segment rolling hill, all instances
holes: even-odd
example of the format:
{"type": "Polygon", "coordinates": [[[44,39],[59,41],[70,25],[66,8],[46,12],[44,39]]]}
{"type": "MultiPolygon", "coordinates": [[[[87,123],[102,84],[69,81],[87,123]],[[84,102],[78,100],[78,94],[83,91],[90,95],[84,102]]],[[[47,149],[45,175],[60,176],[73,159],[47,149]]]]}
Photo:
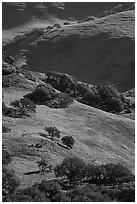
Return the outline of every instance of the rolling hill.
{"type": "Polygon", "coordinates": [[[25,55],[30,70],[42,72],[51,71],[55,71],[67,73],[78,78],[81,81],[92,84],[111,83],[115,84],[119,91],[126,91],[135,87],[135,79],[134,75],[135,69],[135,45],[134,41],[135,29],[134,31],[135,21],[134,10],[131,10],[118,13],[101,18],[73,25],[63,26],[60,29],[54,28],[50,30],[44,29],[40,32],[36,30],[31,33],[25,34],[7,45],[3,47],[3,51],[9,55],[13,56],[16,58],[21,55],[25,55]]]}
{"type": "MultiPolygon", "coordinates": [[[[126,166],[134,172],[134,140],[135,142],[134,128],[135,122],[133,118],[128,118],[128,115],[119,114],[119,115],[106,112],[80,103],[74,100],[72,104],[65,108],[50,108],[44,105],[37,105],[36,112],[32,117],[14,118],[8,117],[3,115],[3,124],[6,124],[12,131],[3,134],[3,146],[9,151],[12,156],[12,162],[8,163],[8,168],[14,170],[15,174],[20,179],[20,188],[25,188],[32,185],[36,182],[46,179],[48,180],[54,178],[54,174],[50,172],[43,175],[39,174],[24,175],[24,173],[38,171],[37,161],[44,157],[53,167],[62,161],[65,156],[76,156],[82,158],[87,164],[93,161],[97,165],[107,163],[116,163],[118,162],[126,166]],[[44,130],[44,128],[49,126],[55,126],[61,131],[61,137],[68,135],[73,137],[75,140],[75,144],[73,149],[69,150],[60,145],[60,140],[56,139],[53,141],[44,130]],[[41,144],[42,148],[38,149],[30,146],[32,145],[41,144]]],[[[3,101],[9,106],[14,101],[21,98],[27,94],[32,92],[38,84],[42,83],[41,78],[45,75],[37,72],[32,72],[33,77],[36,77],[36,82],[22,73],[18,72],[19,73],[7,75],[2,78],[7,77],[11,78],[11,81],[15,80],[15,82],[7,87],[3,87],[3,101]]]]}
{"type": "Polygon", "coordinates": [[[48,3],[8,3],[3,3],[3,40],[2,73],[2,127],[3,181],[3,200],[8,201],[45,201],[63,201],[68,201],[64,195],[70,196],[69,201],[80,199],[86,201],[121,201],[134,200],[135,149],[135,12],[133,4],[123,4],[118,7],[119,3],[103,4],[99,8],[96,3],[92,4],[93,8],[89,8],[89,4],[61,3],[50,2],[48,3]],[[90,163],[92,172],[84,174],[86,180],[78,180],[77,184],[73,186],[71,182],[64,185],[64,177],[56,178],[55,174],[54,167],[62,162],[65,157],[81,158],[85,163],[87,168],[90,163]],[[73,148],[68,148],[61,139],[65,136],[69,136],[73,137],[75,142],[73,148]],[[44,127],[56,127],[60,132],[60,137],[52,137],[44,127]],[[40,171],[38,163],[44,159],[51,168],[40,171]],[[59,184],[62,188],[50,198],[46,193],[57,189],[59,184]],[[22,105],[18,100],[23,99],[30,104],[22,105]],[[38,188],[44,180],[45,190],[38,188]],[[110,106],[116,106],[116,104],[120,107],[118,111],[110,106]],[[110,174],[114,170],[115,174],[121,175],[117,179],[116,175],[110,174]],[[32,104],[35,111],[29,113],[32,104]],[[111,162],[112,166],[118,164],[115,169],[111,169],[111,162]],[[109,166],[108,171],[104,167],[106,163],[109,166]],[[19,184],[14,188],[14,181],[16,185],[19,178],[19,184]],[[73,16],[77,20],[71,19],[66,19],[73,16]],[[84,193],[79,195],[76,191],[84,193]],[[102,12],[108,9],[110,11],[102,12]],[[76,194],[73,199],[73,193],[76,194]],[[14,22],[17,17],[19,19],[14,22]],[[114,101],[118,103],[110,103],[114,101]],[[28,194],[24,194],[25,190],[28,194]],[[13,170],[14,173],[9,172],[13,170]],[[83,14],[81,14],[83,8],[83,14]]]}

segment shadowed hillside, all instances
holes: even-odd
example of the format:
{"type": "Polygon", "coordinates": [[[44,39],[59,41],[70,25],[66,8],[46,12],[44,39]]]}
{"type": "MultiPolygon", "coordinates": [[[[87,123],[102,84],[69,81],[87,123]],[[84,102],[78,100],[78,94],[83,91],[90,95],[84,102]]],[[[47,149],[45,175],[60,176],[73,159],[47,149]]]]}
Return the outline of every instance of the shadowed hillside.
{"type": "Polygon", "coordinates": [[[17,40],[6,46],[2,48],[8,54],[16,57],[20,54],[21,50],[25,50],[24,55],[26,55],[27,60],[30,70],[43,72],[56,70],[55,71],[67,73],[76,77],[81,81],[90,83],[91,84],[108,83],[112,83],[116,85],[119,91],[126,91],[134,87],[135,80],[134,77],[134,60],[135,49],[134,42],[134,10],[122,12],[98,19],[91,21],[70,26],[63,26],[59,29],[45,30],[41,31],[41,33],[33,32],[27,35],[27,34],[17,40]]]}
{"type": "MultiPolygon", "coordinates": [[[[89,3],[80,2],[82,3],[74,2],[48,2],[32,2],[34,3],[28,2],[19,2],[21,3],[13,2],[5,2],[2,4],[3,14],[3,29],[8,29],[22,25],[29,22],[34,17],[37,19],[42,20],[42,19],[46,21],[47,20],[53,16],[58,18],[65,19],[72,17],[76,19],[77,20],[83,19],[91,15],[96,16],[100,14],[105,10],[109,10],[113,8],[113,7],[118,5],[121,3],[115,2],[117,3],[103,2],[98,5],[98,3],[93,2],[92,5],[89,1],[89,3]]],[[[126,3],[122,3],[122,5],[126,5],[126,3]]]]}

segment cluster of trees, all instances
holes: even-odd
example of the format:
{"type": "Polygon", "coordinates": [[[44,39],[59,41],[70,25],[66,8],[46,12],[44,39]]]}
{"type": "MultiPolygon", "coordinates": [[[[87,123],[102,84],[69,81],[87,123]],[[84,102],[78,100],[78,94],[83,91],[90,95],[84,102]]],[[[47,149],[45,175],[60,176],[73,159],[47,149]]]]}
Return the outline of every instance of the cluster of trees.
{"type": "Polygon", "coordinates": [[[25,97],[28,98],[36,104],[42,105],[46,105],[52,108],[64,108],[66,107],[73,102],[73,100],[68,94],[60,93],[56,92],[54,88],[50,85],[46,84],[42,85],[44,84],[39,84],[36,88],[34,92],[31,93],[26,95],[25,97]]]}
{"type": "Polygon", "coordinates": [[[31,116],[31,114],[36,112],[36,106],[30,99],[26,98],[21,98],[21,99],[13,101],[10,105],[12,106],[8,107],[7,107],[4,102],[3,100],[2,107],[2,114],[9,117],[17,118],[21,118],[25,116],[31,116]]]}
{"type": "MultiPolygon", "coordinates": [[[[25,189],[20,189],[15,191],[16,187],[19,184],[16,182],[13,189],[13,185],[11,190],[9,190],[5,197],[5,191],[3,191],[3,200],[9,202],[70,202],[111,202],[115,201],[130,202],[135,202],[135,193],[134,176],[131,171],[127,169],[127,168],[120,164],[106,164],[100,165],[86,164],[79,158],[74,157],[72,158],[65,158],[62,163],[56,166],[54,170],[56,176],[60,178],[56,179],[50,180],[49,181],[43,180],[39,183],[37,183],[32,186],[25,189]]],[[[9,178],[7,173],[8,178],[6,180],[9,178]]]]}
{"type": "Polygon", "coordinates": [[[84,182],[88,181],[89,183],[93,183],[97,185],[102,185],[100,184],[108,185],[112,184],[114,185],[126,182],[134,181],[134,176],[131,171],[121,164],[118,163],[116,164],[111,163],[107,164],[97,165],[99,166],[92,164],[85,164],[80,158],[74,157],[68,157],[70,158],[65,158],[62,163],[62,164],[57,165],[54,170],[57,177],[64,176],[66,176],[69,182],[75,185],[79,181],[84,181],[84,182]]]}
{"type": "Polygon", "coordinates": [[[104,110],[109,112],[113,112],[118,113],[124,110],[125,106],[125,99],[124,95],[119,93],[114,85],[110,85],[106,86],[100,85],[97,86],[92,89],[87,85],[79,82],[78,81],[77,79],[66,74],[54,72],[46,72],[46,77],[42,80],[45,82],[52,85],[55,88],[64,93],[66,93],[80,102],[81,102],[90,106],[96,107],[104,110]]]}

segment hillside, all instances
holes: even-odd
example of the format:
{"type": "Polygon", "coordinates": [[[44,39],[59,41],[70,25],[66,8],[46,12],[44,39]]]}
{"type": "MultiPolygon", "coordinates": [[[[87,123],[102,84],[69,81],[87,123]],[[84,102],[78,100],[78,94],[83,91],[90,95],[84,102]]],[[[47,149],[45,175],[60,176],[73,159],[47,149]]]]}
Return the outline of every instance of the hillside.
{"type": "Polygon", "coordinates": [[[61,72],[67,73],[76,77],[81,81],[86,82],[91,84],[106,83],[112,83],[116,85],[119,91],[126,91],[133,88],[135,86],[134,71],[134,64],[135,60],[134,57],[135,53],[134,36],[135,33],[134,28],[134,10],[131,10],[115,14],[91,21],[90,21],[69,26],[63,26],[59,29],[45,30],[40,33],[36,31],[16,40],[7,46],[3,47],[3,51],[12,56],[17,57],[21,53],[27,57],[27,63],[32,71],[38,71],[43,72],[54,70],[61,72]]]}
{"type": "Polygon", "coordinates": [[[2,202],[135,202],[135,197],[135,6],[133,2],[129,3],[109,2],[80,3],[32,2],[3,2],[3,36],[2,59],[2,202]]]}
{"type": "MultiPolygon", "coordinates": [[[[27,172],[37,170],[37,165],[36,161],[42,156],[46,157],[52,165],[56,165],[58,163],[62,161],[65,156],[72,155],[79,156],[86,161],[89,162],[95,159],[95,163],[100,164],[100,163],[119,162],[124,164],[128,167],[134,172],[134,121],[121,116],[116,116],[113,114],[103,112],[103,111],[88,107],[75,102],[74,104],[67,108],[58,110],[49,108],[42,106],[37,106],[37,113],[32,118],[20,119],[9,120],[9,127],[11,128],[11,132],[3,135],[3,145],[5,145],[13,155],[13,160],[8,166],[13,169],[21,181],[21,186],[24,187],[31,185],[35,182],[42,179],[44,177],[35,175],[29,176],[29,181],[27,174],[25,177],[24,173],[27,172]],[[76,141],[75,147],[72,151],[66,150],[62,147],[58,146],[56,142],[53,142],[40,136],[40,133],[44,133],[44,126],[55,126],[61,131],[61,135],[70,135],[74,137],[76,141]],[[38,143],[44,143],[43,148],[39,150],[32,151],[32,149],[27,145],[31,144],[35,144],[38,143]]],[[[6,101],[10,102],[24,95],[25,91],[18,91],[13,89],[7,92],[3,92],[5,97],[6,101]]],[[[2,118],[6,122],[9,118],[2,118]]]]}
{"type": "Polygon", "coordinates": [[[87,18],[89,16],[94,15],[92,16],[97,16],[105,10],[108,10],[114,8],[112,7],[120,4],[118,3],[110,3],[104,2],[100,3],[100,7],[97,3],[87,3],[69,2],[32,2],[34,3],[28,2],[3,2],[2,5],[2,26],[3,32],[2,30],[3,36],[2,34],[3,43],[6,43],[12,40],[17,35],[19,35],[31,30],[31,29],[41,27],[46,28],[47,25],[52,25],[57,22],[64,24],[62,23],[68,21],[71,23],[79,21],[77,20],[82,20],[87,18]]]}
{"type": "MultiPolygon", "coordinates": [[[[61,162],[64,157],[69,156],[78,156],[88,163],[95,159],[94,163],[98,165],[104,163],[111,163],[119,162],[125,165],[134,172],[134,120],[126,117],[122,114],[118,115],[110,113],[85,105],[74,100],[72,104],[65,108],[58,109],[54,108],[50,108],[44,105],[37,105],[36,112],[32,117],[18,118],[12,118],[3,115],[3,124],[7,124],[11,131],[3,134],[3,144],[12,156],[12,162],[8,165],[10,169],[14,170],[21,183],[20,189],[33,185],[35,182],[40,181],[44,178],[49,179],[54,178],[54,173],[47,173],[43,175],[39,174],[24,175],[24,173],[36,171],[38,170],[37,161],[39,161],[41,157],[46,158],[49,163],[53,166],[61,162]],[[69,150],[58,144],[59,140],[57,138],[53,141],[47,135],[43,137],[45,134],[44,127],[55,126],[61,131],[61,137],[66,135],[73,136],[75,143],[73,150],[69,150]],[[29,145],[42,144],[42,148],[38,149],[29,145]]],[[[36,72],[32,72],[33,77],[29,78],[19,71],[19,73],[3,76],[3,82],[6,76],[15,82],[7,87],[3,87],[3,99],[8,106],[14,101],[21,98],[27,94],[32,92],[39,83],[45,83],[40,80],[44,75],[36,72]],[[35,77],[35,82],[33,79],[35,77]]],[[[6,66],[13,69],[13,65],[3,63],[3,68],[6,66]]]]}

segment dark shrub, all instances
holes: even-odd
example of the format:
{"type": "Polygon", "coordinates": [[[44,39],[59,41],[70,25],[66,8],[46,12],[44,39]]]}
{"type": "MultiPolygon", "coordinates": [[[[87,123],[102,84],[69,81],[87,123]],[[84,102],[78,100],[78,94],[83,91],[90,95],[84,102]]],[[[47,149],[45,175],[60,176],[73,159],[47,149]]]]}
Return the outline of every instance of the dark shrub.
{"type": "Polygon", "coordinates": [[[17,117],[30,116],[31,113],[35,113],[36,111],[36,106],[30,99],[26,98],[21,98],[20,100],[16,100],[10,104],[16,108],[17,109],[14,109],[13,113],[13,117],[17,117]]]}
{"type": "Polygon", "coordinates": [[[48,107],[55,108],[64,108],[66,107],[73,102],[73,99],[69,96],[66,94],[61,93],[57,93],[54,88],[50,85],[48,84],[44,84],[46,85],[39,85],[37,86],[35,91],[30,94],[26,95],[25,97],[29,98],[31,100],[35,103],[41,105],[47,105],[48,107]]]}
{"type": "Polygon", "coordinates": [[[42,159],[36,163],[38,163],[38,166],[41,172],[44,172],[47,167],[49,166],[46,160],[44,159],[42,159]]]}
{"type": "Polygon", "coordinates": [[[7,196],[10,194],[12,194],[19,185],[19,181],[15,176],[13,171],[9,170],[3,165],[2,170],[2,193],[3,201],[5,201],[7,196]]]}
{"type": "Polygon", "coordinates": [[[14,86],[20,83],[21,82],[20,79],[19,75],[10,74],[10,75],[3,76],[2,79],[2,87],[9,87],[14,86]]]}
{"type": "Polygon", "coordinates": [[[73,87],[74,89],[74,86],[77,81],[77,79],[76,78],[71,76],[67,74],[62,73],[58,73],[54,71],[50,72],[46,72],[47,79],[46,77],[45,82],[50,84],[55,88],[62,92],[70,94],[72,90],[74,93],[73,87]]]}
{"type": "Polygon", "coordinates": [[[28,195],[24,195],[22,191],[18,191],[6,197],[3,201],[6,202],[34,202],[34,200],[28,195]]]}
{"type": "Polygon", "coordinates": [[[31,113],[35,113],[36,111],[36,106],[33,102],[26,98],[21,98],[20,100],[16,100],[10,104],[15,107],[7,107],[3,101],[2,107],[2,111],[3,115],[8,116],[6,117],[21,118],[24,116],[31,116],[31,113]]]}
{"type": "Polygon", "coordinates": [[[52,140],[54,136],[55,137],[60,138],[60,131],[55,127],[51,127],[53,126],[49,127],[45,127],[44,130],[46,130],[48,132],[49,136],[53,137],[52,138],[52,140]]]}
{"type": "Polygon", "coordinates": [[[7,128],[9,127],[4,124],[2,124],[2,133],[6,133],[10,131],[10,128],[7,128]]]}
{"type": "Polygon", "coordinates": [[[75,142],[74,138],[71,136],[65,136],[61,139],[64,144],[68,147],[72,149],[73,146],[75,142]]]}
{"type": "Polygon", "coordinates": [[[54,172],[57,177],[61,177],[66,176],[70,183],[74,183],[75,184],[76,182],[80,180],[84,177],[85,177],[86,171],[86,166],[84,162],[79,158],[75,157],[68,157],[63,160],[61,164],[60,164],[55,167],[54,172]]]}
{"type": "Polygon", "coordinates": [[[4,62],[2,62],[2,76],[11,75],[9,74],[14,74],[16,72],[16,68],[15,67],[4,62]]]}
{"type": "Polygon", "coordinates": [[[16,191],[14,194],[10,195],[10,201],[8,202],[50,202],[50,200],[46,197],[44,192],[39,191],[38,188],[37,188],[33,186],[28,188],[27,188],[23,190],[20,190],[22,189],[16,191]]]}
{"type": "Polygon", "coordinates": [[[50,30],[54,28],[51,26],[47,26],[47,30],[50,30]]]}
{"type": "Polygon", "coordinates": [[[118,198],[117,198],[119,202],[135,202],[135,188],[128,188],[130,189],[125,188],[121,190],[118,195],[118,198]]]}
{"type": "Polygon", "coordinates": [[[134,181],[134,176],[131,171],[121,164],[117,163],[119,164],[116,164],[110,163],[103,166],[105,167],[107,174],[107,182],[110,184],[122,183],[127,182],[134,181]]]}
{"type": "Polygon", "coordinates": [[[99,166],[92,164],[88,164],[87,167],[86,176],[86,180],[87,178],[89,183],[93,183],[97,185],[99,185],[103,183],[105,178],[107,174],[106,170],[104,166],[100,166],[99,164],[99,166]]]}
{"type": "Polygon", "coordinates": [[[25,97],[26,97],[33,101],[34,103],[43,105],[47,102],[46,101],[53,99],[57,96],[57,94],[53,88],[51,87],[53,86],[47,85],[43,85],[39,84],[36,88],[35,91],[30,94],[26,95],[25,97]]]}
{"type": "Polygon", "coordinates": [[[98,85],[97,90],[98,88],[98,92],[100,99],[100,100],[105,101],[110,100],[110,99],[112,96],[110,89],[106,86],[104,86],[98,85]]]}
{"type": "Polygon", "coordinates": [[[8,116],[8,115],[10,108],[6,106],[5,102],[3,100],[2,103],[2,114],[6,116],[8,116]]]}
{"type": "Polygon", "coordinates": [[[40,184],[39,185],[39,190],[45,193],[46,197],[50,199],[51,199],[52,202],[52,198],[57,194],[60,193],[61,189],[61,188],[60,184],[56,181],[50,181],[42,180],[40,184]]]}
{"type": "Polygon", "coordinates": [[[70,23],[66,21],[67,22],[62,23],[65,25],[70,25],[70,23]]]}
{"type": "Polygon", "coordinates": [[[58,192],[60,193],[54,194],[56,195],[52,197],[52,201],[55,202],[71,202],[71,198],[70,197],[65,194],[67,193],[62,192],[58,192]]]}
{"type": "Polygon", "coordinates": [[[94,185],[85,185],[85,187],[74,189],[75,190],[71,192],[69,196],[71,196],[72,200],[72,202],[108,202],[112,201],[110,197],[106,194],[102,194],[100,190],[94,185]]]}
{"type": "Polygon", "coordinates": [[[113,97],[119,97],[119,94],[117,89],[115,85],[113,84],[111,84],[107,86],[107,88],[112,96],[113,97]]]}
{"type": "Polygon", "coordinates": [[[36,110],[36,106],[30,99],[26,98],[22,98],[18,101],[17,99],[14,103],[13,101],[12,104],[14,107],[18,107],[22,109],[24,109],[24,111],[27,111],[34,112],[35,114],[36,110]]]}
{"type": "Polygon", "coordinates": [[[55,23],[53,26],[56,28],[59,28],[57,29],[61,28],[61,25],[59,23],[55,23]]]}
{"type": "Polygon", "coordinates": [[[6,164],[5,165],[11,162],[12,160],[10,153],[8,152],[6,148],[2,147],[2,164],[6,164]]]}
{"type": "Polygon", "coordinates": [[[122,103],[121,99],[114,97],[110,99],[107,103],[107,110],[110,112],[114,112],[118,113],[124,110],[123,101],[122,103]]]}
{"type": "Polygon", "coordinates": [[[54,100],[47,101],[46,105],[51,108],[63,108],[68,107],[72,102],[73,104],[73,99],[67,94],[61,93],[60,92],[54,100]]]}

